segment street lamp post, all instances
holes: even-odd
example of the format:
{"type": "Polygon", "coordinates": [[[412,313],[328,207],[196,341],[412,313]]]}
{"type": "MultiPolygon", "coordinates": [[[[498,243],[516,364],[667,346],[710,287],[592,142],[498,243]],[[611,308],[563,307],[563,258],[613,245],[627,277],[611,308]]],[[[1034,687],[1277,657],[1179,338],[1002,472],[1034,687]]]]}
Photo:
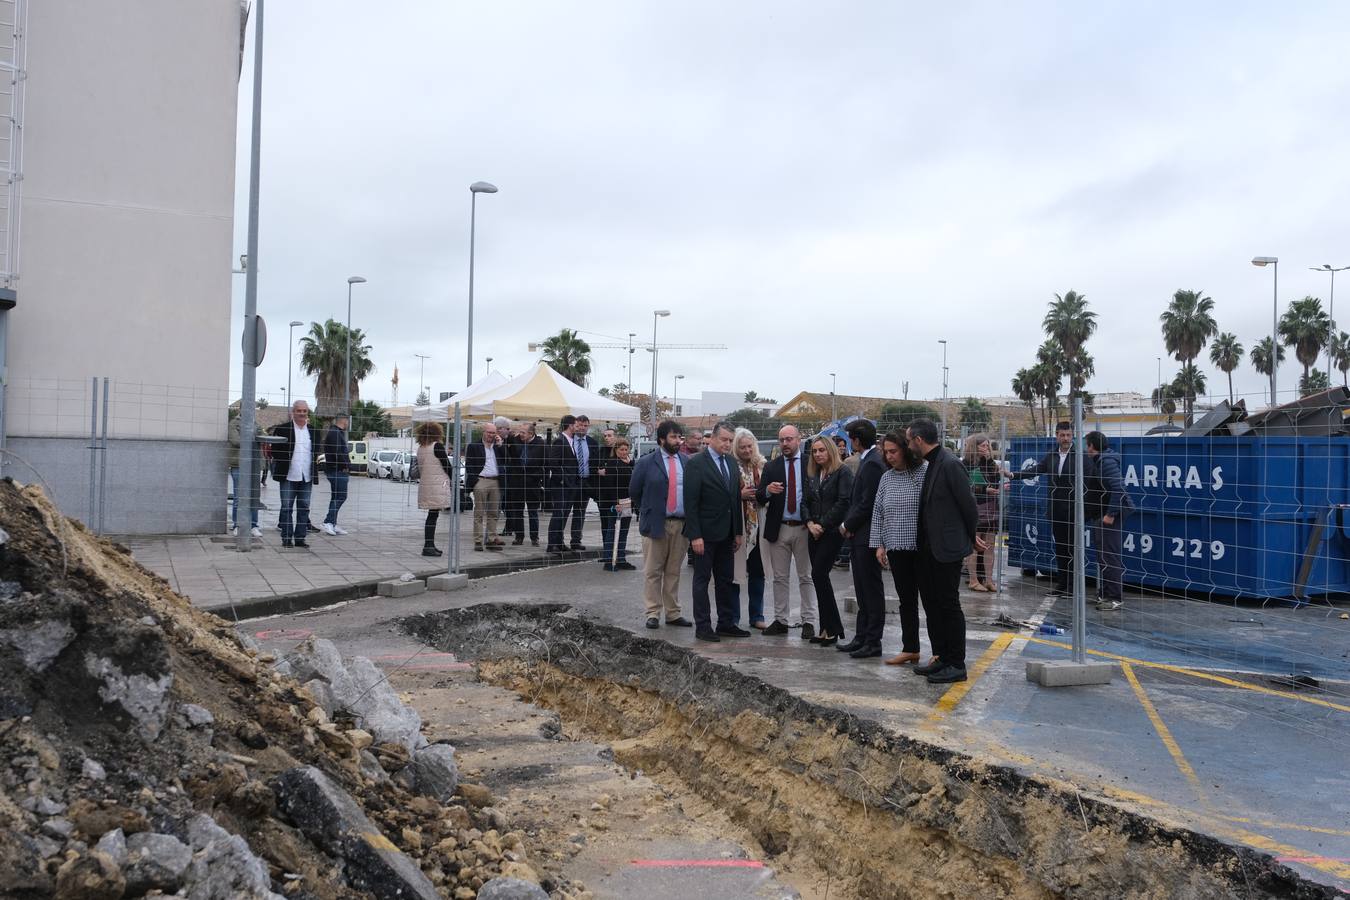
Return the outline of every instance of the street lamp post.
{"type": "Polygon", "coordinates": [[[627,390],[631,395],[634,391],[634,386],[632,380],[632,369],[633,355],[635,351],[632,345],[633,338],[636,337],[636,333],[628,333],[628,365],[627,390]]]}
{"type": "MultiPolygon", "coordinates": [[[[243,334],[245,351],[243,355],[240,409],[241,441],[239,485],[244,486],[243,521],[250,521],[257,506],[258,477],[254,466],[257,455],[256,427],[257,317],[258,236],[259,218],[261,117],[264,22],[264,3],[260,0],[254,6],[255,36],[251,118],[250,171],[246,256],[248,264],[241,260],[246,276],[243,334]]],[[[249,531],[238,529],[235,548],[239,552],[250,552],[252,539],[249,531]]]]}
{"type": "Polygon", "coordinates": [[[947,343],[947,339],[939,339],[939,342],[942,346],[943,357],[942,374],[942,392],[941,423],[942,433],[944,443],[947,435],[947,410],[948,388],[947,343]]]}
{"type": "Polygon", "coordinates": [[[1164,400],[1164,396],[1161,372],[1161,356],[1157,356],[1157,408],[1160,415],[1162,412],[1162,407],[1164,400]]]}
{"type": "Polygon", "coordinates": [[[1272,266],[1274,278],[1273,284],[1272,327],[1272,340],[1270,358],[1270,402],[1272,408],[1277,405],[1277,396],[1278,340],[1278,257],[1259,256],[1252,259],[1252,264],[1259,267],[1272,266]]]}
{"type": "Polygon", "coordinates": [[[473,336],[473,313],[475,253],[476,198],[479,193],[497,193],[499,188],[489,183],[480,181],[470,185],[471,199],[471,230],[470,253],[468,317],[467,346],[466,386],[472,383],[473,336]]]}
{"type": "Polygon", "coordinates": [[[1327,342],[1328,357],[1327,362],[1328,384],[1332,383],[1334,363],[1336,333],[1334,314],[1334,281],[1336,273],[1350,269],[1350,266],[1344,267],[1334,267],[1329,264],[1325,264],[1320,267],[1310,267],[1312,271],[1326,272],[1330,274],[1330,290],[1328,310],[1329,322],[1329,338],[1327,342]]]}
{"type": "Polygon", "coordinates": [[[837,374],[831,371],[832,384],[830,396],[831,396],[831,422],[837,421],[836,391],[837,383],[837,374]]]}
{"type": "Polygon", "coordinates": [[[659,309],[653,311],[654,320],[653,325],[653,337],[651,351],[653,355],[652,370],[651,413],[651,433],[654,438],[657,422],[657,381],[658,361],[657,338],[657,324],[660,317],[666,317],[670,316],[670,310],[659,309]]]}
{"type": "Polygon", "coordinates": [[[486,357],[485,364],[485,376],[491,373],[491,369],[492,357],[486,357]]]}
{"type": "MultiPolygon", "coordinates": [[[[429,406],[431,399],[424,382],[424,378],[425,360],[432,357],[426,354],[414,353],[415,357],[419,358],[419,394],[426,391],[429,406]]],[[[416,398],[413,403],[416,404],[416,398]]]]}
{"type": "Polygon", "coordinates": [[[674,376],[672,407],[672,416],[679,416],[678,403],[678,382],[686,377],[682,374],[678,374],[674,376]]]}
{"type": "Polygon", "coordinates": [[[289,323],[290,331],[290,336],[288,344],[288,377],[286,389],[287,404],[288,409],[291,402],[292,390],[292,378],[293,348],[294,344],[293,329],[298,326],[302,326],[304,323],[298,320],[294,320],[289,323]]]}
{"type": "Polygon", "coordinates": [[[361,276],[351,276],[347,279],[348,287],[347,320],[346,329],[346,358],[344,392],[345,401],[344,411],[349,417],[352,411],[351,396],[351,368],[350,361],[351,339],[351,320],[352,286],[359,283],[366,283],[367,279],[361,276]]]}

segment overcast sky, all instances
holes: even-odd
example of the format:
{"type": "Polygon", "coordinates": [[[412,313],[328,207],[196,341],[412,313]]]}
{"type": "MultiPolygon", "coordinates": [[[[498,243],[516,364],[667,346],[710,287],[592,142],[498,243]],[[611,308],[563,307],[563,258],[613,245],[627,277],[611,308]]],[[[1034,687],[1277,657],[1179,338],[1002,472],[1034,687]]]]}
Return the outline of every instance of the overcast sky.
{"type": "MultiPolygon", "coordinates": [[[[1280,257],[1280,304],[1310,293],[1327,299],[1328,278],[1308,266],[1350,264],[1347,218],[1350,7],[1340,3],[1031,3],[609,2],[570,3],[290,0],[266,6],[259,309],[273,338],[257,387],[278,399],[286,378],[286,322],[345,318],[347,275],[368,277],[354,294],[353,325],[366,329],[377,367],[361,394],[387,404],[396,363],[402,404],[415,396],[421,352],[432,394],[465,386],[470,182],[490,180],[501,193],[479,197],[473,370],[520,374],[536,361],[525,345],[569,327],[595,343],[651,339],[654,308],[673,310],[659,325],[660,342],[726,344],[727,351],[664,351],[658,390],[693,396],[704,390],[754,391],[785,401],[799,390],[828,391],[835,370],[840,393],[898,397],[906,379],[913,399],[941,395],[941,338],[948,339],[951,394],[1008,394],[1011,374],[1032,361],[1047,300],[1071,288],[1085,294],[1099,317],[1092,391],[1151,390],[1163,349],[1157,318],[1176,288],[1200,289],[1215,299],[1217,321],[1249,347],[1271,330],[1272,272],[1249,265],[1253,254],[1280,257]]],[[[239,103],[237,247],[245,247],[252,27],[239,103]]],[[[593,388],[627,380],[625,350],[595,350],[593,388]]],[[[1236,378],[1239,391],[1258,393],[1264,383],[1245,360],[1236,378]]],[[[243,279],[238,277],[232,340],[236,386],[243,279]]],[[[649,389],[650,354],[635,354],[633,382],[649,389]]],[[[1280,388],[1293,388],[1297,372],[1287,363],[1280,388]]],[[[1222,374],[1209,370],[1211,391],[1226,391],[1222,374]]],[[[297,371],[295,397],[314,389],[297,371]]],[[[1350,276],[1342,294],[1350,327],[1350,276]]]]}

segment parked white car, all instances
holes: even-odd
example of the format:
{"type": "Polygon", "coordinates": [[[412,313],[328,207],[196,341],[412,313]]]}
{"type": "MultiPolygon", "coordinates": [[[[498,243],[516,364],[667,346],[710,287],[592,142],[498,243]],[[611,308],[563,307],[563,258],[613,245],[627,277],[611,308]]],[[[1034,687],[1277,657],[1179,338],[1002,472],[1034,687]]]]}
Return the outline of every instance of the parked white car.
{"type": "Polygon", "coordinates": [[[394,460],[402,451],[392,450],[381,450],[370,456],[367,468],[368,476],[377,478],[391,478],[394,460]]]}
{"type": "Polygon", "coordinates": [[[404,482],[411,480],[415,456],[407,451],[397,451],[396,455],[390,466],[390,478],[395,481],[404,482]]]}

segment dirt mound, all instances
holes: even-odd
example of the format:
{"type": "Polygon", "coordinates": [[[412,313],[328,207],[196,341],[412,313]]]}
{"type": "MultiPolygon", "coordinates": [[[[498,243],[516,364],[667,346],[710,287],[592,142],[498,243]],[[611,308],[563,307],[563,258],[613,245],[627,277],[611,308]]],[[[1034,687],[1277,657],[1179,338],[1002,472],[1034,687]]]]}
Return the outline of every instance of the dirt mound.
{"type": "MultiPolygon", "coordinates": [[[[309,689],[277,672],[224,621],[195,609],[118,547],[59,515],[39,490],[4,480],[0,493],[0,897],[121,898],[160,893],[189,897],[471,897],[496,875],[530,875],[520,835],[493,830],[478,809],[463,799],[472,785],[447,800],[411,793],[413,757],[402,743],[378,744],[339,710],[331,718],[309,689]]],[[[556,896],[567,896],[564,885],[548,884],[556,896]]]]}

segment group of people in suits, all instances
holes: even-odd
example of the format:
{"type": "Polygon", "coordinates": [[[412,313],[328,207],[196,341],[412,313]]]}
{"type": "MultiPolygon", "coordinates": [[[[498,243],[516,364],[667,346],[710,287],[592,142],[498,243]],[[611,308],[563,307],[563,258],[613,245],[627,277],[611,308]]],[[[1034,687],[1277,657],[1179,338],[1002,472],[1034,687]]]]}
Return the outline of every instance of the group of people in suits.
{"type": "Polygon", "coordinates": [[[880,658],[885,617],[883,570],[890,567],[901,601],[902,652],[886,662],[893,665],[916,664],[913,670],[935,684],[965,681],[965,624],[959,593],[962,562],[974,549],[984,551],[987,542],[977,534],[978,515],[967,472],[959,459],[941,446],[936,424],[919,418],[904,431],[886,434],[879,449],[875,425],[856,419],[845,428],[857,465],[845,466],[833,441],[820,435],[804,443],[796,426],[784,426],[779,435],[780,454],[760,468],[752,436],[744,444],[731,424],[718,422],[699,449],[688,448],[681,425],[668,419],[657,427],[657,449],[636,462],[629,488],[644,546],[644,598],[648,628],[667,626],[694,627],[696,639],[713,642],[752,635],[739,626],[739,587],[734,580],[736,555],[748,541],[767,546],[774,578],[774,618],[750,622],[766,636],[786,635],[791,567],[796,565],[802,612],[802,639],[820,646],[834,646],[854,659],[880,658]],[[847,544],[858,607],[853,640],[847,640],[829,577],[834,561],[847,544]],[[678,588],[686,547],[694,554],[693,623],[681,616],[678,588]],[[919,666],[918,603],[924,607],[933,658],[919,666]]]}

